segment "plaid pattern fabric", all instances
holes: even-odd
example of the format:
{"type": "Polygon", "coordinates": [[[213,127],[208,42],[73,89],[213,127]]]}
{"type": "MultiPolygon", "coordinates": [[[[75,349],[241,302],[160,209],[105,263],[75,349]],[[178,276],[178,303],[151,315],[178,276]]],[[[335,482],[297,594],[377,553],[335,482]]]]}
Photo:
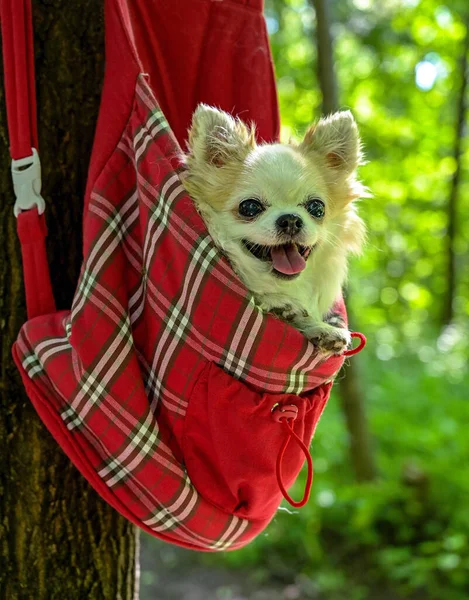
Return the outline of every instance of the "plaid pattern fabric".
{"type": "MultiPolygon", "coordinates": [[[[94,185],[85,219],[83,267],[71,311],[33,319],[22,328],[14,352],[28,391],[42,417],[70,457],[95,488],[125,516],[160,538],[191,548],[213,551],[240,548],[261,531],[273,516],[282,496],[274,496],[274,508],[262,518],[252,519],[242,510],[227,510],[197,490],[188,473],[184,451],[186,416],[195,388],[209,365],[214,364],[247,392],[272,403],[279,398],[306,397],[315,410],[309,427],[303,431],[309,442],[328,395],[329,387],[324,385],[341,368],[341,357],[321,362],[315,350],[299,332],[270,315],[263,315],[224,257],[216,249],[180,180],[184,175],[178,146],[144,76],[138,77],[132,113],[116,149],[94,185]]],[[[230,441],[232,449],[244,442],[235,438],[230,441]]],[[[295,468],[290,484],[301,466],[301,459],[295,468]]],[[[344,314],[343,304],[337,310],[344,314]]]]}

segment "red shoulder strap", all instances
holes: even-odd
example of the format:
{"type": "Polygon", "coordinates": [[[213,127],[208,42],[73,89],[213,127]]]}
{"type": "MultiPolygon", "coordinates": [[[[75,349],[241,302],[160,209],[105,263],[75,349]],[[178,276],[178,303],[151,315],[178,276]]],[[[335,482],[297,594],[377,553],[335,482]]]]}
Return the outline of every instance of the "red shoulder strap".
{"type": "Polygon", "coordinates": [[[31,155],[31,147],[38,148],[37,131],[33,40],[31,4],[30,0],[1,0],[1,14],[4,72],[9,135],[10,141],[10,152],[13,159],[19,159],[31,155]]]}
{"type": "Polygon", "coordinates": [[[37,151],[38,146],[32,16],[31,0],[0,0],[0,13],[2,34],[4,77],[13,182],[16,198],[15,209],[22,254],[28,319],[52,312],[55,308],[46,253],[45,240],[47,232],[44,214],[45,205],[41,195],[41,173],[39,157],[37,151]]]}

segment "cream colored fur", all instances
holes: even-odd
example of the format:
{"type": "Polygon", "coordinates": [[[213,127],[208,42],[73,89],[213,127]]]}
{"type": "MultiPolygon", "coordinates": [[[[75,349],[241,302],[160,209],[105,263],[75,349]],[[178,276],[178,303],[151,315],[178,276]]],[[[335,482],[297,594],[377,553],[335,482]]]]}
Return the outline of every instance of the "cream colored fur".
{"type": "Polygon", "coordinates": [[[256,144],[254,130],[224,112],[201,104],[195,112],[189,135],[188,172],[185,185],[195,202],[215,243],[227,256],[236,272],[253,294],[262,310],[275,312],[293,324],[324,352],[340,353],[350,341],[349,332],[323,321],[339,294],[347,273],[347,255],[360,252],[364,235],[364,225],[357,213],[354,201],[363,194],[363,188],[356,178],[356,170],[361,158],[359,135],[351,112],[340,112],[320,121],[310,128],[300,144],[256,144]],[[255,258],[242,244],[242,239],[265,246],[279,244],[275,223],[279,215],[297,213],[305,224],[296,243],[314,247],[304,271],[294,280],[279,279],[272,273],[272,264],[255,258]],[[248,198],[262,199],[269,207],[253,221],[242,220],[238,213],[239,203],[248,198]],[[319,220],[312,218],[303,205],[308,197],[319,197],[325,204],[325,217],[319,220]]]}

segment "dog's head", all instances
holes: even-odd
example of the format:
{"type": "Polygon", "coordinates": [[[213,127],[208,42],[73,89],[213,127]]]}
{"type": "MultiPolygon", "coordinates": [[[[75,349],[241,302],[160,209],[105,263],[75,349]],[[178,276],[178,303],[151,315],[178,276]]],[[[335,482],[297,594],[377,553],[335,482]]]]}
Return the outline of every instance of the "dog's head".
{"type": "MultiPolygon", "coordinates": [[[[256,144],[254,129],[224,112],[201,104],[195,112],[189,134],[188,175],[185,185],[199,207],[216,242],[229,252],[237,247],[237,257],[242,249],[245,261],[252,261],[252,267],[282,279],[295,279],[305,268],[306,262],[317,246],[326,242],[333,245],[345,211],[349,210],[351,201],[360,196],[361,186],[356,182],[355,172],[361,157],[359,136],[355,122],[350,112],[340,112],[320,121],[308,130],[301,144],[256,144]]],[[[351,235],[350,250],[355,243],[351,235]]]]}

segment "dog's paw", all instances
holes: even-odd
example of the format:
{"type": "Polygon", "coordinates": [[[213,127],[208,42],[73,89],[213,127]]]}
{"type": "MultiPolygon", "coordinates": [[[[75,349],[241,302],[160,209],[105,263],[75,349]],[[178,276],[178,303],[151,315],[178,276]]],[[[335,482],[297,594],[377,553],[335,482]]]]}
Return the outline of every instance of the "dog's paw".
{"type": "Polygon", "coordinates": [[[331,311],[325,316],[324,321],[327,324],[340,328],[346,328],[346,325],[345,320],[342,314],[340,313],[331,311]]]}
{"type": "Polygon", "coordinates": [[[314,327],[306,332],[308,339],[324,354],[340,355],[348,346],[351,342],[351,337],[350,332],[346,329],[330,326],[332,325],[323,324],[322,325],[314,327]]]}
{"type": "Polygon", "coordinates": [[[277,317],[283,321],[287,323],[295,324],[296,321],[300,318],[308,318],[308,313],[304,310],[299,310],[298,307],[295,307],[291,304],[285,304],[284,306],[271,308],[269,312],[270,312],[277,317]]]}

